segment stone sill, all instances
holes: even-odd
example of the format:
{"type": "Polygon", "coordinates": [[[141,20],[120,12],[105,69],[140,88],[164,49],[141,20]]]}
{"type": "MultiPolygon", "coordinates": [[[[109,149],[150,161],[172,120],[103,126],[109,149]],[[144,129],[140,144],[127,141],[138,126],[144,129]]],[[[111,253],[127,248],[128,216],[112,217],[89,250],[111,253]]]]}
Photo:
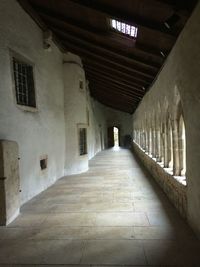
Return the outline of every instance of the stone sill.
{"type": "Polygon", "coordinates": [[[133,149],[135,153],[145,167],[167,195],[169,199],[177,209],[183,218],[187,218],[187,188],[186,183],[183,182],[185,178],[186,177],[183,177],[173,176],[171,168],[164,168],[162,163],[157,162],[156,159],[150,156],[139,146],[134,141],[133,143],[133,149]]]}
{"type": "Polygon", "coordinates": [[[26,112],[30,112],[35,113],[39,112],[39,111],[37,107],[33,107],[27,106],[16,104],[17,108],[18,108],[23,111],[26,112]]]}
{"type": "Polygon", "coordinates": [[[183,186],[187,186],[186,180],[186,176],[174,176],[173,173],[173,169],[171,168],[166,168],[165,169],[164,164],[163,162],[159,162],[155,159],[157,158],[154,158],[150,155],[136,143],[133,140],[134,145],[138,147],[142,152],[151,159],[157,164],[168,174],[179,183],[183,185],[183,186]]]}

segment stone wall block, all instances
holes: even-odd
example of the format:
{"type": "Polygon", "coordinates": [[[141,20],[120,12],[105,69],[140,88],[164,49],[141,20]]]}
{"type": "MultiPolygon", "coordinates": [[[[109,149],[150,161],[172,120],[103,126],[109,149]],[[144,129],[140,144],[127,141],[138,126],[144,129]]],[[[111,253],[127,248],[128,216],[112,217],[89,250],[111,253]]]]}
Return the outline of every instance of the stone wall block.
{"type": "Polygon", "coordinates": [[[0,225],[6,225],[16,218],[17,215],[19,214],[20,202],[19,181],[20,183],[19,174],[19,167],[18,160],[19,156],[18,149],[18,145],[16,142],[4,140],[0,140],[0,225]]]}

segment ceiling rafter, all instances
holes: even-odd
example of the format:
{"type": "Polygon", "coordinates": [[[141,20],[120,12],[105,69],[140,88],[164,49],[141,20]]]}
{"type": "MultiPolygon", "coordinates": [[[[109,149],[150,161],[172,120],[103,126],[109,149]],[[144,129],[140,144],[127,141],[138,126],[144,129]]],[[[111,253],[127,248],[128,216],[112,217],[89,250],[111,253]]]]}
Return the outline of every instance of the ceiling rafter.
{"type": "Polygon", "coordinates": [[[158,71],[159,69],[145,63],[145,64],[133,59],[123,55],[123,53],[117,54],[119,53],[112,52],[114,51],[102,47],[102,46],[91,43],[73,35],[68,33],[64,33],[60,30],[54,27],[52,29],[55,34],[65,43],[65,41],[69,42],[76,45],[86,48],[89,50],[93,52],[97,52],[99,54],[103,54],[110,59],[116,60],[122,63],[124,62],[134,69],[143,74],[151,75],[155,75],[158,71]]]}
{"type": "Polygon", "coordinates": [[[141,99],[143,95],[141,94],[139,94],[134,91],[124,87],[123,88],[116,84],[114,84],[110,81],[106,81],[101,78],[88,75],[88,76],[90,79],[91,84],[92,82],[96,82],[96,83],[101,85],[102,86],[106,86],[111,89],[115,91],[116,90],[120,92],[123,92],[127,94],[128,95],[133,96],[138,100],[140,100],[141,99]]]}
{"type": "MultiPolygon", "coordinates": [[[[68,18],[58,14],[51,11],[50,10],[50,14],[49,14],[42,8],[43,9],[38,8],[38,12],[42,18],[46,21],[52,26],[56,25],[59,26],[60,30],[79,34],[79,36],[86,38],[89,40],[95,40],[100,44],[107,45],[115,40],[113,39],[116,38],[115,33],[110,34],[107,36],[107,42],[105,39],[102,35],[97,34],[94,30],[89,30],[84,28],[82,25],[74,23],[68,20],[68,18]],[[109,42],[108,41],[109,39],[111,41],[109,42]]],[[[146,61],[145,59],[144,61],[144,56],[148,57],[149,58],[147,64],[151,63],[152,66],[156,67],[160,67],[160,64],[164,63],[163,62],[163,58],[160,54],[160,53],[159,49],[155,50],[155,48],[145,47],[145,45],[141,46],[134,42],[130,50],[129,48],[129,52],[133,59],[143,62],[145,65],[146,61]],[[138,56],[139,53],[145,55],[143,56],[138,56]]],[[[169,52],[165,51],[163,52],[166,54],[169,52]]],[[[132,40],[131,40],[126,39],[130,42],[132,42],[132,40]]]]}
{"type": "Polygon", "coordinates": [[[77,0],[66,0],[72,2],[77,6],[78,9],[78,5],[86,8],[92,12],[100,13],[108,18],[112,18],[117,19],[128,24],[133,25],[140,27],[141,26],[149,29],[150,30],[158,32],[163,35],[167,35],[174,36],[174,33],[170,31],[161,24],[161,25],[157,23],[152,20],[143,19],[142,17],[138,16],[136,18],[136,14],[134,17],[131,13],[126,13],[122,10],[120,10],[117,8],[110,7],[109,5],[102,4],[98,2],[77,0]]]}
{"type": "Polygon", "coordinates": [[[137,95],[143,96],[144,92],[144,90],[143,89],[139,89],[134,86],[133,85],[123,81],[119,80],[117,80],[109,76],[103,75],[100,73],[94,71],[90,69],[89,70],[88,68],[86,73],[90,76],[97,77],[103,80],[104,81],[108,81],[112,82],[112,83],[122,87],[122,88],[126,88],[130,90],[135,92],[135,94],[139,94],[137,95]]]}
{"type": "Polygon", "coordinates": [[[135,88],[139,89],[142,92],[144,92],[143,86],[139,85],[130,79],[126,78],[122,76],[120,76],[120,77],[114,74],[109,72],[109,73],[100,69],[96,68],[94,68],[94,66],[89,65],[85,63],[83,63],[84,65],[84,70],[85,68],[86,72],[90,72],[90,71],[98,74],[104,76],[111,78],[114,80],[118,79],[120,81],[125,82],[129,84],[135,88]]]}
{"type": "MultiPolygon", "coordinates": [[[[100,99],[100,96],[98,99],[99,102],[107,107],[117,110],[119,110],[119,111],[131,114],[134,112],[135,108],[134,109],[128,108],[129,109],[119,106],[120,105],[116,105],[109,102],[111,101],[105,101],[105,98],[104,100],[100,99]]],[[[92,97],[97,100],[97,97],[95,95],[91,94],[92,97]]]]}
{"type": "Polygon", "coordinates": [[[109,86],[108,84],[104,84],[100,82],[93,80],[91,83],[91,91],[93,91],[97,88],[101,88],[102,90],[102,92],[113,93],[117,94],[118,93],[119,95],[122,94],[132,98],[133,103],[137,103],[136,104],[142,99],[140,98],[139,98],[133,95],[129,94],[124,91],[119,90],[115,87],[109,86]],[[95,83],[96,83],[96,85],[92,84],[95,83]]]}
{"type": "Polygon", "coordinates": [[[93,77],[95,77],[101,79],[105,81],[109,81],[110,82],[114,85],[114,84],[118,86],[121,86],[121,89],[125,88],[131,90],[129,91],[135,92],[139,94],[140,93],[142,97],[144,94],[145,93],[141,91],[134,87],[123,82],[117,81],[111,78],[104,76],[102,76],[92,72],[86,72],[91,75],[88,76],[93,77]]]}
{"type": "Polygon", "coordinates": [[[131,105],[135,103],[139,103],[138,102],[134,97],[128,95],[123,92],[116,91],[112,91],[108,88],[110,87],[104,86],[98,84],[94,86],[92,86],[92,91],[96,91],[95,90],[99,91],[103,94],[107,94],[110,95],[110,94],[119,96],[121,98],[122,96],[122,98],[127,100],[127,103],[130,103],[131,105]]]}
{"type": "Polygon", "coordinates": [[[130,105],[130,103],[128,106],[127,102],[122,100],[123,99],[114,98],[111,96],[106,95],[102,95],[102,93],[96,91],[94,94],[92,91],[92,95],[98,97],[98,100],[100,100],[100,102],[104,102],[105,103],[106,101],[106,105],[112,106],[116,106],[114,107],[116,108],[129,113],[132,113],[135,108],[135,106],[134,105],[130,105]]]}
{"type": "Polygon", "coordinates": [[[113,75],[113,77],[120,78],[128,80],[134,85],[137,87],[141,88],[144,86],[146,89],[149,85],[149,83],[148,82],[139,80],[132,75],[128,73],[125,71],[116,69],[106,65],[98,61],[98,62],[94,60],[88,58],[84,58],[83,61],[83,65],[85,66],[89,66],[92,68],[102,72],[106,74],[113,75]]]}
{"type": "Polygon", "coordinates": [[[129,113],[133,113],[142,98],[155,81],[162,67],[165,60],[175,43],[176,39],[183,28],[197,1],[198,0],[143,0],[127,0],[123,2],[111,0],[41,0],[17,0],[24,9],[35,21],[40,26],[43,31],[51,30],[53,33],[53,40],[59,47],[61,51],[65,53],[70,52],[80,56],[84,67],[86,77],[89,81],[89,86],[91,94],[102,103],[106,105],[129,113]],[[111,18],[126,23],[128,28],[131,25],[138,27],[138,34],[136,39],[133,39],[111,27],[111,18]],[[173,16],[176,16],[175,21],[173,16]]]}
{"type": "Polygon", "coordinates": [[[153,76],[149,74],[143,73],[135,69],[130,67],[125,64],[119,63],[100,54],[95,53],[90,51],[85,48],[81,47],[81,45],[73,44],[69,42],[65,41],[67,42],[62,41],[63,45],[65,45],[66,49],[67,50],[79,55],[79,56],[84,58],[88,56],[92,58],[105,63],[106,64],[114,66],[112,67],[117,67],[125,70],[131,73],[141,81],[153,82],[152,81],[154,77],[155,76],[153,76]]]}

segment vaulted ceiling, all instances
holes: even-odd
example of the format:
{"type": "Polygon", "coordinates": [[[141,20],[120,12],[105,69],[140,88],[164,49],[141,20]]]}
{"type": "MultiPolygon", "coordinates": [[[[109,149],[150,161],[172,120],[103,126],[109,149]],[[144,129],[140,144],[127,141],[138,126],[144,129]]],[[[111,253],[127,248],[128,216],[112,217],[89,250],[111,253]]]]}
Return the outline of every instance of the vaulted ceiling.
{"type": "Polygon", "coordinates": [[[90,91],[92,96],[102,103],[113,108],[129,113],[133,113],[142,98],[154,81],[174,44],[196,4],[197,0],[125,0],[121,1],[115,0],[17,0],[22,6],[44,30],[50,29],[64,51],[68,51],[77,54],[81,57],[89,84],[90,91]],[[111,28],[110,19],[114,19],[138,27],[138,34],[136,40],[111,28]]]}

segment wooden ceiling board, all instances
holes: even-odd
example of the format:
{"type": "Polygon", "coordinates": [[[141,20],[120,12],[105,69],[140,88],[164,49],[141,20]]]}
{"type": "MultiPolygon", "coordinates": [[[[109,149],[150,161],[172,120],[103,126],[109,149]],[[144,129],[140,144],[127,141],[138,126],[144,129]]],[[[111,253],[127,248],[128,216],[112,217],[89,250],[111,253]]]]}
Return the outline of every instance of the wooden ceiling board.
{"type": "Polygon", "coordinates": [[[78,55],[82,58],[83,63],[92,96],[104,104],[113,108],[129,113],[133,113],[142,98],[152,85],[185,24],[196,4],[198,0],[128,0],[124,1],[108,0],[19,0],[18,1],[28,14],[33,18],[43,31],[50,29],[53,33],[54,39],[64,53],[69,51],[78,55]],[[121,33],[111,28],[110,19],[113,18],[131,25],[138,27],[138,35],[135,39],[121,33]]]}

